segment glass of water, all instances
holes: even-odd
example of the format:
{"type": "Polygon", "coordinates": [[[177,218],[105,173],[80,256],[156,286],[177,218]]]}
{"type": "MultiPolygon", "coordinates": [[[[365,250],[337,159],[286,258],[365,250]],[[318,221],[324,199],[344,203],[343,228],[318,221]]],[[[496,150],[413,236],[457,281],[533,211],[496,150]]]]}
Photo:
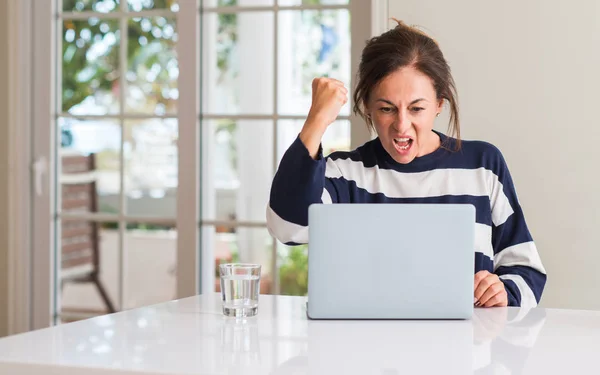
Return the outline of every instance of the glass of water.
{"type": "Polygon", "coordinates": [[[256,316],[258,309],[258,301],[260,286],[260,280],[261,266],[256,264],[220,264],[220,279],[221,293],[223,304],[223,311],[224,315],[234,317],[247,317],[256,316]]]}

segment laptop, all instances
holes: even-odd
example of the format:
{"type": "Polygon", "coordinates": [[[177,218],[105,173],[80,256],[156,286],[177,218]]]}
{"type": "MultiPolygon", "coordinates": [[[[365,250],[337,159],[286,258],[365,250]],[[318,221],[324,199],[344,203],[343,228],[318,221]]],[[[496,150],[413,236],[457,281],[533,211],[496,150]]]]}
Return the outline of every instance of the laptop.
{"type": "Polygon", "coordinates": [[[307,314],[310,319],[470,319],[473,311],[475,207],[469,204],[314,204],[309,207],[308,293],[307,314]]]}

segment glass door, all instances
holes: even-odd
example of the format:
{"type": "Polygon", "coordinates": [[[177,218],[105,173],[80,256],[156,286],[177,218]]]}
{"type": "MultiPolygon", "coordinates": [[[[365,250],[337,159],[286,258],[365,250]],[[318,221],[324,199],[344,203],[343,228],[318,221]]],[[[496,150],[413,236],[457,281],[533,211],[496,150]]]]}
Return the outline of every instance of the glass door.
{"type": "MultiPolygon", "coordinates": [[[[35,83],[33,123],[33,317],[35,329],[63,322],[218,290],[216,264],[233,261],[255,262],[263,265],[262,293],[305,295],[307,246],[287,247],[278,243],[267,232],[265,216],[271,180],[284,151],[296,138],[310,107],[312,78],[327,75],[341,80],[351,87],[363,43],[370,35],[370,2],[339,0],[55,0],[33,2],[33,79],[35,83]],[[365,15],[352,21],[349,13],[365,15]]],[[[363,123],[354,117],[348,104],[324,137],[325,152],[348,149],[367,139],[363,123]]]]}
{"type": "MultiPolygon", "coordinates": [[[[351,85],[351,58],[350,5],[348,0],[323,1],[269,0],[204,0],[201,9],[203,41],[202,58],[202,108],[201,125],[204,177],[201,184],[202,206],[200,223],[203,254],[212,253],[208,259],[215,259],[214,264],[205,265],[205,274],[212,274],[207,290],[219,290],[215,269],[218,263],[236,261],[262,264],[261,293],[300,295],[306,294],[307,246],[289,247],[281,245],[268,234],[265,215],[272,178],[283,154],[299,133],[311,105],[311,84],[314,77],[327,75],[351,85]]],[[[350,105],[346,104],[342,110],[337,122],[331,125],[324,138],[324,152],[350,149],[350,105]]]]}
{"type": "Polygon", "coordinates": [[[53,86],[56,94],[50,122],[51,161],[54,185],[50,204],[53,232],[55,322],[62,322],[176,299],[177,261],[177,205],[179,138],[178,114],[179,106],[177,42],[179,38],[177,16],[180,7],[176,0],[57,0],[53,11],[56,21],[53,45],[56,62],[53,86]]]}

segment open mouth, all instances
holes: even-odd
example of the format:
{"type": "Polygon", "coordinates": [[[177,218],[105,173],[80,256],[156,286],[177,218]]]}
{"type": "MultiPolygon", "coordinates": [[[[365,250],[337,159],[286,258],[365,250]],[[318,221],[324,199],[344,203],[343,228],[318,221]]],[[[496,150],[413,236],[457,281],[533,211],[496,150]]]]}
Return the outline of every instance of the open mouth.
{"type": "Polygon", "coordinates": [[[404,153],[408,151],[411,147],[413,143],[413,139],[409,137],[403,137],[401,138],[394,138],[393,140],[395,147],[399,152],[404,153]]]}

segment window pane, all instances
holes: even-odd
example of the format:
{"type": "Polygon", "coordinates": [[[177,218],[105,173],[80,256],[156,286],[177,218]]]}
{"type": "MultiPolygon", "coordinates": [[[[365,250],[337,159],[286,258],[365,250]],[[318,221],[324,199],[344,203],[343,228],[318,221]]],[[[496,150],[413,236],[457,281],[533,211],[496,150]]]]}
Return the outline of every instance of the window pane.
{"type": "Polygon", "coordinates": [[[118,11],[119,9],[120,0],[62,0],[62,7],[63,11],[72,11],[76,12],[85,11],[93,11],[101,13],[108,13],[114,11],[118,11]]]}
{"type": "MultiPolygon", "coordinates": [[[[312,94],[311,81],[316,77],[328,76],[342,81],[349,90],[351,81],[349,11],[345,10],[338,10],[318,11],[308,10],[306,11],[283,11],[279,13],[278,32],[279,37],[278,50],[278,110],[279,114],[306,115],[310,109],[312,94]]],[[[350,101],[342,107],[341,114],[348,115],[350,111],[350,101]]]]}
{"type": "Polygon", "coordinates": [[[248,12],[235,14],[222,14],[208,13],[204,15],[203,63],[203,93],[202,100],[204,113],[216,114],[273,114],[273,12],[248,12]]]}
{"type": "Polygon", "coordinates": [[[329,5],[348,4],[349,0],[278,0],[279,5],[285,6],[308,5],[329,5]]]}
{"type": "Polygon", "coordinates": [[[176,12],[179,10],[178,0],[127,0],[128,8],[129,11],[139,12],[139,11],[155,9],[167,9],[176,12]]]}
{"type": "Polygon", "coordinates": [[[117,223],[100,223],[74,219],[63,219],[60,224],[59,243],[58,247],[61,251],[61,266],[58,274],[61,291],[61,300],[62,312],[67,314],[72,313],[78,314],[85,313],[95,315],[106,314],[109,310],[109,305],[118,310],[118,292],[119,236],[117,223]],[[75,280],[88,277],[94,282],[79,282],[75,280]],[[98,256],[98,263],[94,260],[98,256]]]}
{"type": "Polygon", "coordinates": [[[117,122],[109,120],[81,121],[68,118],[59,118],[58,123],[61,139],[60,157],[62,165],[62,172],[60,177],[62,202],[62,210],[70,212],[88,212],[119,213],[120,171],[120,151],[121,129],[117,122]]]}
{"type": "Polygon", "coordinates": [[[255,263],[261,265],[261,271],[260,294],[269,294],[273,293],[274,289],[271,265],[273,240],[266,228],[248,228],[241,227],[233,228],[208,226],[203,226],[202,237],[202,242],[203,246],[211,246],[214,252],[215,262],[215,291],[220,291],[219,269],[218,266],[221,263],[242,262],[247,263],[255,263]]]}
{"type": "MultiPolygon", "coordinates": [[[[347,120],[338,120],[329,126],[324,135],[322,140],[323,154],[326,156],[335,151],[346,151],[350,150],[350,122],[347,120]]],[[[285,152],[298,136],[305,122],[301,120],[278,120],[278,139],[277,143],[278,157],[279,161],[285,152]]]]}
{"type": "Polygon", "coordinates": [[[308,283],[308,245],[288,246],[278,243],[278,260],[280,288],[280,294],[287,295],[306,296],[308,283]]]}
{"type": "Polygon", "coordinates": [[[117,20],[101,20],[97,18],[91,18],[87,20],[68,20],[63,22],[62,64],[62,111],[80,115],[92,115],[114,114],[119,112],[119,54],[120,34],[117,20]]]}
{"type": "Polygon", "coordinates": [[[127,214],[132,215],[148,215],[162,217],[176,217],[176,194],[178,183],[178,128],[176,119],[149,119],[147,120],[128,120],[125,124],[125,138],[124,142],[125,164],[125,191],[127,202],[127,214]]]}
{"type": "Polygon", "coordinates": [[[202,206],[202,218],[210,220],[232,220],[265,222],[265,211],[273,175],[273,122],[269,120],[212,120],[204,122],[203,146],[208,159],[203,163],[202,206]]]}
{"type": "Polygon", "coordinates": [[[128,223],[125,233],[124,243],[127,260],[125,274],[126,297],[125,308],[128,309],[140,307],[176,299],[176,275],[177,269],[176,264],[177,234],[176,229],[172,226],[138,223],[128,223]]]}
{"type": "Polygon", "coordinates": [[[128,87],[126,105],[126,111],[131,112],[161,115],[167,113],[175,113],[177,109],[177,100],[179,96],[177,85],[179,70],[176,49],[176,43],[178,38],[175,19],[162,17],[146,18],[135,17],[128,21],[128,48],[127,71],[126,75],[128,87]]]}

